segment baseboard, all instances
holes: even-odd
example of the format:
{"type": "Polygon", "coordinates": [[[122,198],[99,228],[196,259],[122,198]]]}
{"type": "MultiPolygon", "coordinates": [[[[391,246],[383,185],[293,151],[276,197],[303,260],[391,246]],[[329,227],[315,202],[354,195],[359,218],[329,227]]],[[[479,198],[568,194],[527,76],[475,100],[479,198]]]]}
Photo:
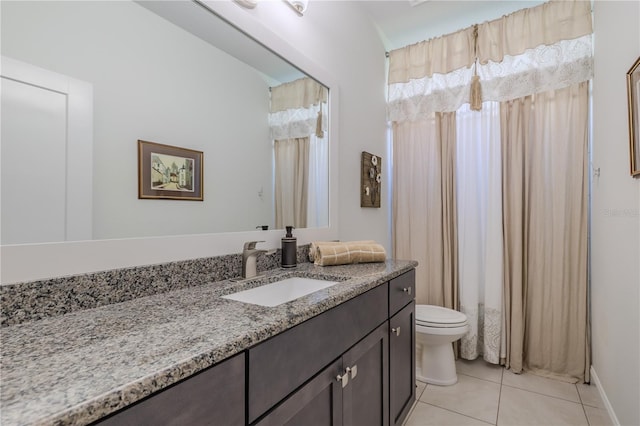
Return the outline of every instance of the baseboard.
{"type": "Polygon", "coordinates": [[[590,368],[590,379],[592,384],[595,385],[601,397],[611,421],[614,426],[620,426],[620,423],[616,416],[612,406],[606,395],[606,394],[600,381],[592,364],[590,368]]]}

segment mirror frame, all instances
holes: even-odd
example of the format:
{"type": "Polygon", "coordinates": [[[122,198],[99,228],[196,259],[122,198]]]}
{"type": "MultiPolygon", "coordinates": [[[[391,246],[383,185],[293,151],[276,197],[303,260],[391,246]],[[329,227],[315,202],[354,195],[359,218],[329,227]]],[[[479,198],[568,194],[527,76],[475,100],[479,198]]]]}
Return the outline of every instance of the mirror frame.
{"type": "MultiPolygon", "coordinates": [[[[256,231],[185,235],[164,237],[134,238],[0,246],[0,284],[5,284],[46,279],[115,269],[240,253],[245,241],[263,241],[263,248],[280,248],[280,239],[285,235],[283,230],[256,231]],[[168,244],[182,246],[180,256],[175,256],[162,249],[168,244]]],[[[329,88],[329,227],[296,230],[299,246],[320,240],[333,240],[338,238],[338,151],[339,147],[338,122],[338,86],[333,77],[323,68],[280,37],[245,9],[230,1],[198,0],[202,5],[241,31],[329,88]]],[[[281,1],[283,10],[287,5],[281,1]]]]}

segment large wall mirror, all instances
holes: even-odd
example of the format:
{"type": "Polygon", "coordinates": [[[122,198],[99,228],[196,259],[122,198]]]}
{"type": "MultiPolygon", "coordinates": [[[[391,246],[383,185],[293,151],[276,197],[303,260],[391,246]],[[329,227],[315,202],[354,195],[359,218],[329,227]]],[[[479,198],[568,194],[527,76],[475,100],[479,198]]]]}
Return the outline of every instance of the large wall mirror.
{"type": "Polygon", "coordinates": [[[253,230],[264,225],[276,230],[290,224],[300,228],[325,228],[329,226],[329,89],[314,75],[308,75],[227,23],[205,6],[193,1],[102,1],[80,2],[46,1],[2,1],[2,62],[28,77],[2,76],[2,245],[226,233],[253,230]],[[138,139],[204,152],[204,201],[138,199],[138,139]],[[311,102],[284,101],[284,106],[275,107],[274,95],[295,85],[293,92],[304,86],[317,93],[311,102]],[[32,68],[42,73],[37,83],[27,81],[32,68]],[[74,123],[66,123],[71,113],[74,123]],[[50,76],[52,87],[45,87],[50,76]]]}

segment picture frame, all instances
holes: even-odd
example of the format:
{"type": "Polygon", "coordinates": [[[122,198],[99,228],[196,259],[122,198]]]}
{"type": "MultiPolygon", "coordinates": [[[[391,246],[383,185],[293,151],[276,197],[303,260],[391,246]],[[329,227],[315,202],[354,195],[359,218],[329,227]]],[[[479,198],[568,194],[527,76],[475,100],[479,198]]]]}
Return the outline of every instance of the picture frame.
{"type": "Polygon", "coordinates": [[[627,73],[628,110],[629,123],[630,157],[630,175],[636,177],[640,176],[640,56],[627,73]]]}
{"type": "Polygon", "coordinates": [[[203,152],[185,148],[141,140],[138,140],[138,199],[158,199],[203,201],[203,152]]]}
{"type": "Polygon", "coordinates": [[[361,158],[361,184],[360,199],[361,208],[380,208],[381,204],[382,163],[382,157],[363,151],[361,158]]]}

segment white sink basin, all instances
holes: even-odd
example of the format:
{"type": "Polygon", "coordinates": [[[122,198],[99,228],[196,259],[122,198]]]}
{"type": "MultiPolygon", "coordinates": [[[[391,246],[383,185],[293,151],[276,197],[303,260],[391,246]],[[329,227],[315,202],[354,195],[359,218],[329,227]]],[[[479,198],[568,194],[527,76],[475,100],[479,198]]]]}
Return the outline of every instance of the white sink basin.
{"type": "Polygon", "coordinates": [[[296,299],[320,290],[334,285],[338,283],[337,281],[329,281],[307,278],[293,277],[251,289],[223,296],[222,298],[269,307],[273,307],[296,299]]]}

